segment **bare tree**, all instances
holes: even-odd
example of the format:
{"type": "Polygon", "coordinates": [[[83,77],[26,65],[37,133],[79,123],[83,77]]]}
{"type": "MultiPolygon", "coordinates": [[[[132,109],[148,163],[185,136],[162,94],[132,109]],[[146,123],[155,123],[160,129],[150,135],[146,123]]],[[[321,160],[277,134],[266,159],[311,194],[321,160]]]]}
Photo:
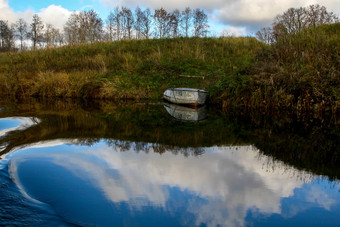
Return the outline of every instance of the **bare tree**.
{"type": "Polygon", "coordinates": [[[117,40],[120,40],[121,36],[121,12],[119,8],[117,6],[114,11],[115,16],[116,34],[117,40]]]}
{"type": "Polygon", "coordinates": [[[47,24],[44,35],[44,39],[46,43],[46,47],[48,48],[52,47],[56,47],[57,45],[61,45],[62,43],[62,35],[60,33],[59,29],[54,28],[51,24],[47,24]]]}
{"type": "Polygon", "coordinates": [[[86,40],[91,43],[99,41],[101,41],[103,32],[103,22],[102,20],[97,13],[93,10],[88,10],[90,11],[84,11],[82,15],[84,16],[84,25],[81,25],[86,27],[86,40]]]}
{"type": "Polygon", "coordinates": [[[134,28],[136,32],[136,37],[137,39],[146,38],[148,39],[150,35],[151,25],[152,21],[152,17],[150,9],[146,8],[143,12],[138,6],[135,10],[135,21],[134,28]]]}
{"type": "Polygon", "coordinates": [[[203,9],[195,9],[193,12],[193,17],[194,35],[196,37],[203,37],[207,35],[209,26],[208,23],[208,18],[203,9]]]}
{"type": "Polygon", "coordinates": [[[310,6],[303,8],[302,7],[298,8],[291,8],[282,14],[277,16],[273,24],[273,29],[275,26],[277,33],[279,28],[281,29],[280,33],[295,34],[300,32],[304,29],[310,27],[314,27],[318,25],[335,23],[339,21],[338,17],[332,12],[328,12],[324,6],[316,5],[310,5],[310,6]]]}
{"type": "Polygon", "coordinates": [[[82,43],[91,43],[99,41],[102,39],[103,29],[103,22],[99,15],[93,10],[85,11],[77,13],[77,12],[72,13],[65,25],[64,29],[66,38],[69,44],[82,43]]]}
{"type": "Polygon", "coordinates": [[[280,26],[285,28],[286,32],[290,34],[295,34],[299,32],[304,28],[307,26],[307,16],[306,9],[301,7],[296,9],[295,8],[291,8],[281,15],[277,16],[274,23],[274,27],[279,24],[280,24],[280,26]]]}
{"type": "Polygon", "coordinates": [[[132,31],[134,24],[134,18],[131,10],[125,7],[122,7],[121,12],[121,22],[123,34],[123,38],[126,39],[131,39],[132,37],[132,31]]]}
{"type": "Polygon", "coordinates": [[[80,19],[78,13],[74,12],[73,12],[68,19],[64,27],[65,36],[67,43],[73,45],[77,43],[80,43],[80,30],[79,32],[80,24],[80,19]]]}
{"type": "Polygon", "coordinates": [[[192,21],[191,23],[192,19],[192,10],[188,7],[186,7],[184,11],[181,12],[182,15],[181,26],[182,29],[185,37],[189,37],[189,31],[192,21]]]}
{"type": "Polygon", "coordinates": [[[310,5],[306,10],[307,17],[307,21],[308,27],[314,27],[318,25],[324,24],[328,24],[335,23],[339,22],[339,18],[332,12],[328,12],[326,8],[326,7],[315,4],[317,5],[310,5]]]}
{"type": "Polygon", "coordinates": [[[61,46],[64,44],[64,36],[63,32],[62,32],[58,29],[56,29],[56,34],[54,35],[55,39],[55,41],[56,45],[61,46]]]}
{"type": "Polygon", "coordinates": [[[6,38],[6,31],[8,27],[8,22],[6,21],[0,20],[0,49],[3,50],[5,46],[6,41],[5,36],[6,38]]]}
{"type": "Polygon", "coordinates": [[[36,49],[37,45],[40,45],[43,40],[43,33],[44,25],[41,18],[36,14],[34,14],[32,19],[32,23],[30,25],[30,32],[28,33],[28,37],[32,40],[33,44],[33,49],[36,49]]]}
{"type": "Polygon", "coordinates": [[[106,21],[107,33],[108,35],[107,40],[112,41],[114,40],[115,28],[115,14],[111,11],[108,16],[106,21]]]}
{"type": "Polygon", "coordinates": [[[142,12],[142,18],[140,26],[141,26],[141,34],[142,34],[144,38],[148,39],[150,36],[152,21],[152,14],[150,9],[148,8],[143,11],[142,12]]]}
{"type": "Polygon", "coordinates": [[[44,25],[41,18],[36,14],[34,14],[32,19],[32,23],[30,25],[30,31],[28,34],[29,38],[32,40],[33,44],[33,49],[36,49],[36,46],[41,44],[41,43],[43,40],[43,33],[44,25]]]}
{"type": "Polygon", "coordinates": [[[53,40],[52,35],[52,29],[54,29],[52,25],[53,24],[47,24],[46,27],[44,34],[44,40],[46,43],[46,47],[48,48],[52,46],[53,45],[53,41],[51,40],[53,40]]]}
{"type": "Polygon", "coordinates": [[[7,21],[0,20],[0,50],[3,51],[9,51],[13,49],[14,47],[14,26],[10,26],[7,21]]]}
{"type": "Polygon", "coordinates": [[[340,22],[338,18],[333,12],[328,12],[324,6],[316,5],[311,5],[307,7],[293,8],[289,9],[281,15],[276,16],[272,28],[264,28],[256,33],[258,40],[268,43],[282,39],[286,38],[290,34],[296,34],[300,32],[304,29],[310,27],[314,27],[323,24],[328,24],[340,22]]]}
{"type": "Polygon", "coordinates": [[[165,9],[161,8],[160,9],[156,9],[153,16],[155,25],[155,31],[156,37],[161,38],[165,38],[169,36],[171,28],[171,16],[165,9]]]}
{"type": "Polygon", "coordinates": [[[24,48],[24,43],[23,43],[27,36],[28,30],[28,24],[21,18],[16,22],[15,26],[16,30],[16,36],[20,41],[20,50],[23,50],[24,48]]]}
{"type": "Polygon", "coordinates": [[[134,28],[136,32],[136,39],[140,39],[142,35],[141,31],[142,25],[143,15],[144,17],[143,12],[139,6],[137,6],[135,10],[135,19],[134,28]]]}
{"type": "Polygon", "coordinates": [[[259,30],[256,34],[257,39],[264,43],[269,44],[273,42],[272,36],[273,30],[271,27],[264,27],[266,28],[262,28],[260,31],[259,30]]]}
{"type": "Polygon", "coordinates": [[[174,38],[178,37],[179,35],[179,26],[181,22],[181,14],[179,10],[177,9],[175,9],[170,15],[171,31],[173,39],[174,38]]]}
{"type": "Polygon", "coordinates": [[[116,40],[120,40],[121,36],[121,11],[119,7],[116,7],[113,11],[112,10],[108,16],[106,23],[107,23],[108,37],[109,40],[111,41],[116,40]]]}

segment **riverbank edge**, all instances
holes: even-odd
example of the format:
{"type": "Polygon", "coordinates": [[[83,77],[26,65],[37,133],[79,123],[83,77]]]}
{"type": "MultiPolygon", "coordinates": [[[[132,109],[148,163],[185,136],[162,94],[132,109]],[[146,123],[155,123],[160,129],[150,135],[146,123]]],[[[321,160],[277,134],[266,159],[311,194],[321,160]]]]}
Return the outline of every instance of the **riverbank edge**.
{"type": "Polygon", "coordinates": [[[245,109],[250,111],[271,112],[289,111],[299,114],[313,114],[322,115],[329,112],[339,115],[340,109],[340,96],[339,57],[340,23],[303,30],[301,33],[286,36],[269,46],[251,37],[189,38],[142,40],[125,40],[116,42],[85,44],[25,52],[0,54],[0,91],[2,96],[23,97],[73,98],[115,100],[160,100],[164,91],[170,87],[187,87],[203,89],[209,91],[208,104],[220,106],[223,110],[234,109],[245,109]]]}

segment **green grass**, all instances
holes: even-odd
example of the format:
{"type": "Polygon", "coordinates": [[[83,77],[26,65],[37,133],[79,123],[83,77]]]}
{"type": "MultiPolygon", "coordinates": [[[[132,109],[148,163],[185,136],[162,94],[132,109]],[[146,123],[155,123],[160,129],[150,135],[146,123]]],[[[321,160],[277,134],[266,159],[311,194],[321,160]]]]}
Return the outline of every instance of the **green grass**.
{"type": "Polygon", "coordinates": [[[166,88],[171,87],[192,87],[209,89],[213,83],[221,77],[243,67],[243,59],[254,59],[262,44],[253,38],[208,38],[204,39],[196,38],[180,38],[172,39],[136,40],[90,44],[15,53],[0,54],[0,78],[1,82],[0,89],[3,94],[9,94],[18,96],[73,97],[112,99],[159,99],[166,88]],[[181,77],[180,75],[205,76],[209,74],[213,75],[204,79],[196,78],[181,77]]]}
{"type": "Polygon", "coordinates": [[[264,111],[279,111],[283,109],[300,113],[313,113],[322,114],[326,111],[336,112],[340,113],[340,23],[325,25],[305,30],[295,35],[287,35],[281,38],[275,43],[264,47],[258,52],[257,63],[253,65],[251,60],[244,59],[243,62],[244,69],[241,74],[232,74],[225,77],[217,83],[218,97],[223,103],[224,107],[241,107],[264,111]]]}
{"type": "Polygon", "coordinates": [[[106,99],[151,99],[156,100],[161,98],[164,90],[170,87],[186,87],[199,88],[208,90],[210,102],[227,108],[242,108],[264,112],[272,112],[286,110],[298,113],[316,113],[321,115],[325,112],[340,112],[340,23],[329,25],[325,25],[305,30],[298,34],[281,36],[278,41],[270,45],[263,44],[254,38],[191,38],[136,40],[88,44],[16,53],[0,53],[0,91],[2,95],[21,96],[54,97],[68,97],[106,99]],[[180,76],[182,75],[198,76],[197,78],[180,76]]]}

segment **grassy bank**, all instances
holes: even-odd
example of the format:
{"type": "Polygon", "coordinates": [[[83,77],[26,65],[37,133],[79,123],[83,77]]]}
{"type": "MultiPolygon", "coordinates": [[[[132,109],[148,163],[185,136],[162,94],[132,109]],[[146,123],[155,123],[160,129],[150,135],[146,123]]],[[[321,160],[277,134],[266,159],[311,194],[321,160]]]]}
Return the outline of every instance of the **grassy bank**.
{"type": "Polygon", "coordinates": [[[282,35],[274,44],[266,45],[253,38],[192,38],[137,40],[90,44],[15,53],[0,53],[0,91],[2,95],[21,96],[54,97],[72,97],[106,99],[160,99],[165,89],[171,87],[190,87],[208,89],[210,102],[219,104],[225,108],[244,108],[255,111],[270,112],[285,110],[301,113],[317,113],[321,115],[325,112],[340,112],[340,23],[308,29],[294,35],[282,35]]]}
{"type": "Polygon", "coordinates": [[[284,109],[293,111],[297,113],[314,113],[321,114],[324,112],[340,112],[340,23],[325,25],[305,30],[300,33],[294,35],[290,34],[282,35],[277,42],[263,48],[258,55],[258,62],[251,70],[251,76],[246,74],[225,76],[217,85],[220,92],[219,97],[225,107],[246,107],[244,108],[266,111],[278,111],[284,109]]]}
{"type": "Polygon", "coordinates": [[[166,88],[173,87],[192,87],[209,89],[221,76],[237,71],[243,71],[254,63],[258,51],[263,45],[253,38],[222,38],[218,39],[210,38],[205,39],[193,38],[180,38],[178,39],[137,40],[70,46],[54,49],[49,49],[16,53],[6,53],[0,55],[0,89],[2,94],[21,96],[66,97],[98,98],[103,99],[159,99],[166,88]],[[198,76],[198,78],[186,77],[180,75],[198,76]],[[207,76],[203,80],[202,76],[207,76]]]}

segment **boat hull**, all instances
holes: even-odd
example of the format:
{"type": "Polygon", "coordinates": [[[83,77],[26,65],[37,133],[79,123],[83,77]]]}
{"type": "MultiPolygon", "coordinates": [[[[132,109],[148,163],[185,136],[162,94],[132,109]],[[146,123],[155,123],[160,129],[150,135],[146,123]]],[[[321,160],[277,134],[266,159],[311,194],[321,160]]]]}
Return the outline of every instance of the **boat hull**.
{"type": "Polygon", "coordinates": [[[189,105],[202,105],[206,102],[207,92],[203,90],[198,89],[184,88],[170,88],[165,91],[163,95],[163,98],[168,101],[176,104],[189,105]]]}

